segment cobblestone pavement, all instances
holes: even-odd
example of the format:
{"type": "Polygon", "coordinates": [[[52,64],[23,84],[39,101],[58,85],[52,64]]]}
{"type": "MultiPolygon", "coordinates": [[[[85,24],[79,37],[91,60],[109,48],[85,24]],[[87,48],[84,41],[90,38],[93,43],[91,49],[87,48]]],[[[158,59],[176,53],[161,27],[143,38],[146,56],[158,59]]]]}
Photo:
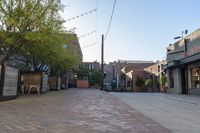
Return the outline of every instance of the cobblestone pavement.
{"type": "Polygon", "coordinates": [[[0,102],[0,133],[35,133],[37,132],[42,133],[169,133],[169,131],[142,114],[138,112],[129,106],[121,102],[116,98],[112,96],[108,93],[92,89],[80,90],[82,89],[71,89],[66,91],[52,92],[39,96],[35,95],[17,98],[16,100],[8,101],[4,102],[0,102]]]}

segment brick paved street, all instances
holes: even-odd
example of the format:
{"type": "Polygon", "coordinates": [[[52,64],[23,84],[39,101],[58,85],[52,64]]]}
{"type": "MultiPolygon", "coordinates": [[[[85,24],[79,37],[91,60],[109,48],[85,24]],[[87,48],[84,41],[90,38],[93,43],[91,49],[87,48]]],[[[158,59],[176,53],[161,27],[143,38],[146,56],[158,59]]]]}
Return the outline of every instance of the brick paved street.
{"type": "Polygon", "coordinates": [[[15,100],[3,102],[0,102],[0,129],[1,133],[33,133],[37,132],[44,133],[169,133],[169,131],[142,114],[138,112],[129,106],[121,102],[109,94],[109,93],[91,89],[89,90],[71,89],[66,91],[52,92],[45,94],[40,96],[34,95],[27,97],[21,97],[15,100]]]}

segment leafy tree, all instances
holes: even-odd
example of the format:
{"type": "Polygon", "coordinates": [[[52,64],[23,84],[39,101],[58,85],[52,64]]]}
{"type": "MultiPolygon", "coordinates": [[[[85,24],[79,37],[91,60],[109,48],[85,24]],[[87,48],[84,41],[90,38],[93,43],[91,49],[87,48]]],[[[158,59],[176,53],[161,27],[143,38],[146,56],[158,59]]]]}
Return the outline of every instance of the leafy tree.
{"type": "Polygon", "coordinates": [[[99,70],[94,70],[92,73],[92,80],[93,80],[95,84],[100,84],[105,78],[105,76],[103,72],[99,70]]]}
{"type": "MultiPolygon", "coordinates": [[[[25,45],[20,49],[18,53],[14,59],[16,60],[16,59],[20,61],[24,64],[29,64],[35,71],[39,71],[43,65],[48,64],[50,67],[51,65],[51,70],[56,70],[53,72],[56,73],[55,71],[59,70],[64,71],[67,69],[73,68],[78,61],[77,52],[73,52],[74,46],[75,45],[70,44],[68,40],[71,36],[67,35],[53,35],[52,38],[55,37],[62,38],[57,40],[63,40],[59,42],[54,42],[54,44],[49,43],[50,40],[48,40],[40,44],[34,44],[34,42],[26,42],[28,43],[32,43],[28,45],[25,45]],[[23,57],[19,58],[19,56],[20,55],[23,57]],[[65,36],[67,39],[67,40],[64,38],[65,36]],[[66,43],[68,44],[70,45],[66,45],[66,43]]],[[[53,42],[55,40],[53,39],[52,39],[53,42]]]]}
{"type": "Polygon", "coordinates": [[[76,35],[72,34],[67,34],[69,35],[64,35],[64,38],[65,42],[63,47],[62,45],[62,50],[59,50],[57,51],[60,56],[58,58],[54,56],[54,61],[52,58],[52,60],[50,60],[55,62],[50,64],[53,64],[52,67],[55,66],[56,66],[62,71],[63,71],[74,68],[82,61],[82,55],[79,55],[81,51],[79,51],[80,49],[78,45],[77,46],[78,40],[76,39],[78,39],[76,35]]]}
{"type": "Polygon", "coordinates": [[[152,87],[153,85],[153,80],[152,79],[148,79],[145,81],[145,85],[148,87],[152,87]]]}
{"type": "Polygon", "coordinates": [[[62,55],[66,55],[64,57],[57,60],[57,61],[50,65],[51,69],[51,73],[55,75],[56,74],[63,74],[67,72],[67,70],[74,69],[79,62],[79,60],[77,56],[78,55],[74,55],[70,53],[72,52],[67,52],[64,54],[62,55]],[[55,64],[56,63],[58,64],[55,64]]]}
{"type": "MultiPolygon", "coordinates": [[[[26,64],[30,67],[34,68],[35,71],[40,70],[40,66],[41,67],[46,64],[50,64],[49,65],[54,62],[61,59],[62,58],[58,58],[64,51],[62,47],[62,43],[58,43],[55,45],[48,42],[52,40],[49,40],[48,40],[44,42],[38,43],[30,40],[27,42],[25,42],[23,43],[27,45],[23,45],[20,49],[17,50],[15,55],[10,59],[13,59],[15,61],[20,61],[20,63],[25,64],[26,64]],[[54,59],[57,58],[57,60],[54,59]]],[[[52,36],[52,38],[54,37],[56,36],[52,36]]],[[[51,39],[53,40],[55,39],[51,39]]]]}
{"type": "Polygon", "coordinates": [[[137,77],[135,84],[137,88],[137,90],[138,92],[138,89],[142,89],[143,85],[144,87],[144,82],[143,78],[137,77]]]}
{"type": "Polygon", "coordinates": [[[167,80],[167,76],[165,75],[161,75],[160,79],[162,90],[161,91],[165,93],[167,92],[167,85],[166,87],[167,80]]]}
{"type": "Polygon", "coordinates": [[[160,80],[161,84],[164,85],[166,84],[167,80],[167,79],[166,75],[161,75],[160,80]]]}
{"type": "Polygon", "coordinates": [[[153,80],[151,79],[147,79],[145,82],[145,86],[148,86],[146,87],[152,89],[153,87],[153,80]]]}
{"type": "MultiPolygon", "coordinates": [[[[64,22],[60,16],[59,13],[64,7],[59,0],[0,0],[0,48],[1,46],[0,55],[0,64],[4,64],[15,54],[20,51],[26,54],[31,54],[32,51],[30,49],[34,49],[38,52],[44,50],[44,48],[56,48],[54,47],[45,47],[50,45],[54,46],[56,45],[60,45],[61,38],[56,35],[63,33],[63,24],[64,22]]],[[[48,54],[44,52],[45,54],[41,56],[48,56],[48,54]]],[[[36,53],[39,54],[41,53],[36,53]]]]}

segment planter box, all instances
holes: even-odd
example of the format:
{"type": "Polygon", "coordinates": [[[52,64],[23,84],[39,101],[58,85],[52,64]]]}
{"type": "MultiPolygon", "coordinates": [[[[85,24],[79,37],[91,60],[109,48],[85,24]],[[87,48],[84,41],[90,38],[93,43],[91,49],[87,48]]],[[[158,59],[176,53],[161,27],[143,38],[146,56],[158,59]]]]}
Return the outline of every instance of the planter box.
{"type": "Polygon", "coordinates": [[[76,81],[77,87],[78,88],[89,88],[89,84],[88,80],[78,80],[76,81]]]}
{"type": "Polygon", "coordinates": [[[0,65],[0,100],[6,100],[13,99],[17,97],[18,80],[18,78],[19,72],[17,68],[6,66],[0,65]]]}
{"type": "Polygon", "coordinates": [[[48,82],[49,84],[49,89],[52,90],[60,90],[61,88],[61,78],[57,76],[49,76],[48,82]]]}
{"type": "MultiPolygon", "coordinates": [[[[29,86],[32,85],[38,86],[40,90],[40,93],[43,93],[48,92],[49,89],[48,84],[48,75],[46,73],[42,72],[36,72],[28,71],[24,72],[21,72],[21,84],[22,82],[25,87],[24,89],[26,89],[23,91],[28,92],[29,86]]],[[[32,88],[31,91],[35,91],[36,93],[36,89],[33,90],[32,88]]]]}

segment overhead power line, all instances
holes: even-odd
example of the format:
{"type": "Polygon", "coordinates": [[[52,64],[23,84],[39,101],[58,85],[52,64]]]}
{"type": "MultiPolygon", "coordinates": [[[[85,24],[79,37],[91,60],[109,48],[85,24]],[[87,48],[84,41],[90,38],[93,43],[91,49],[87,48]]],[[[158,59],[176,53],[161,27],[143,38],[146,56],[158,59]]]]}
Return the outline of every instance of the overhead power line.
{"type": "Polygon", "coordinates": [[[78,17],[83,17],[84,16],[92,13],[97,11],[97,8],[96,8],[94,9],[93,9],[89,11],[78,15],[74,17],[70,18],[64,21],[66,21],[66,22],[74,20],[80,18],[78,17]]]}
{"type": "Polygon", "coordinates": [[[116,0],[114,0],[113,8],[112,11],[109,23],[105,36],[105,40],[106,39],[111,25],[112,19],[114,14],[116,2],[116,0]]]}

